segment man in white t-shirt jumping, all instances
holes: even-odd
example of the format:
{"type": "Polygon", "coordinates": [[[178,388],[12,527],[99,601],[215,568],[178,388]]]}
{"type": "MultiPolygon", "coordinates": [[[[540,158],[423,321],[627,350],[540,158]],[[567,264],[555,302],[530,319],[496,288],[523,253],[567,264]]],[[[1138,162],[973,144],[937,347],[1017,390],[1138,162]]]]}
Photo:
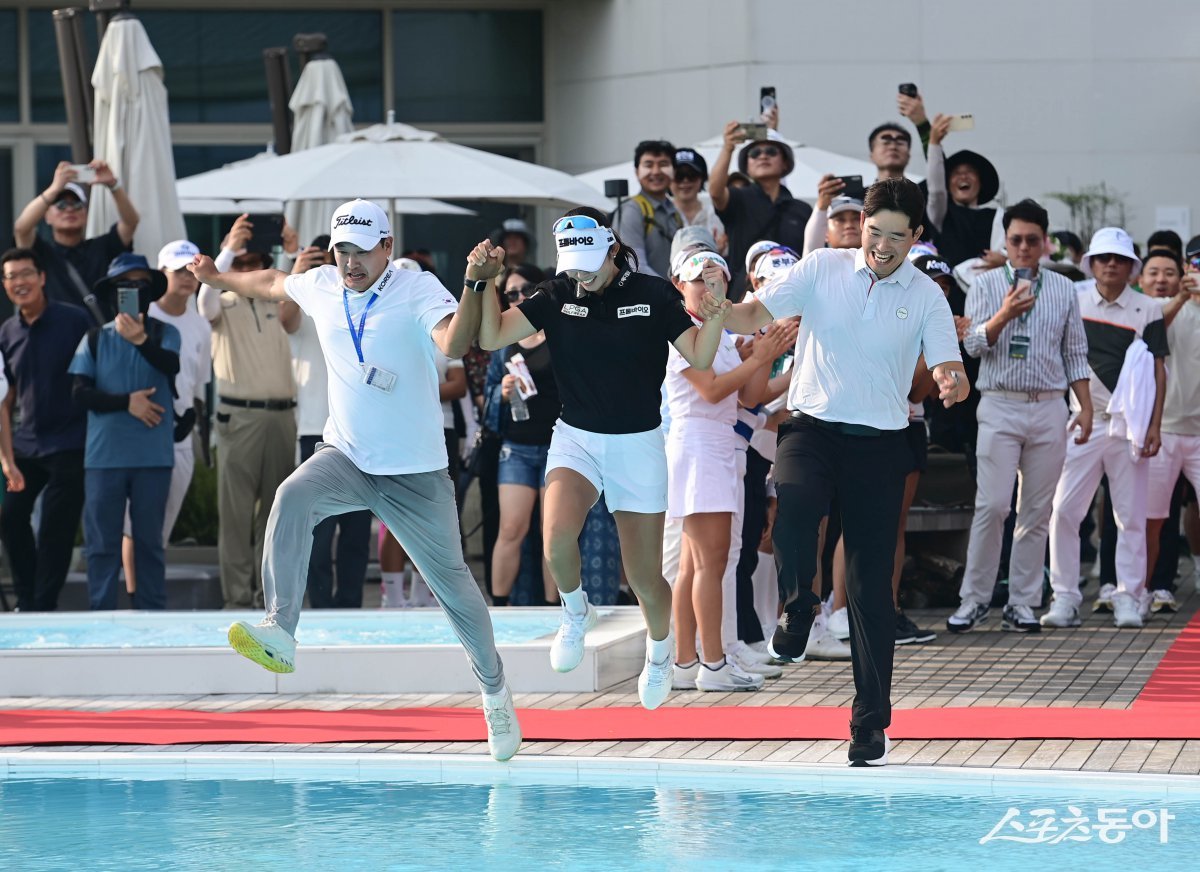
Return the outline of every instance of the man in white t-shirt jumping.
{"type": "Polygon", "coordinates": [[[281,486],[269,517],[262,572],[268,616],[256,626],[236,621],[229,630],[230,645],[239,653],[275,673],[294,672],[296,631],[305,589],[310,551],[313,529],[324,517],[369,508],[393,533],[436,595],[463,645],[481,688],[491,754],[498,760],[510,759],[522,738],[483,596],[464,560],[442,426],[435,351],[460,359],[478,333],[481,315],[480,294],[490,292],[503,262],[503,251],[482,243],[468,257],[465,289],[459,304],[432,274],[397,269],[392,265],[393,241],[388,215],[374,203],[356,199],[337,208],[331,221],[331,244],[337,262],[295,276],[272,270],[218,273],[210,258],[197,256],[191,271],[211,287],[274,302],[291,299],[314,320],[329,372],[329,416],[321,446],[281,486]]]}

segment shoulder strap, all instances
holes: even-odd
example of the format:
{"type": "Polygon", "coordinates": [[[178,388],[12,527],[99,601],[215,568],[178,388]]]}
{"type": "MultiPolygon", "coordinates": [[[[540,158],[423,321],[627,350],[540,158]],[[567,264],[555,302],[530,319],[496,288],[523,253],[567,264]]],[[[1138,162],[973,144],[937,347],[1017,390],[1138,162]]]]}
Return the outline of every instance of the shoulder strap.
{"type": "Polygon", "coordinates": [[[63,256],[61,260],[73,285],[81,300],[92,316],[98,326],[106,322],[95,296],[87,286],[78,271],[68,258],[63,256]]]}
{"type": "Polygon", "coordinates": [[[98,342],[100,327],[93,327],[88,330],[87,337],[88,346],[94,362],[97,360],[98,342]]]}

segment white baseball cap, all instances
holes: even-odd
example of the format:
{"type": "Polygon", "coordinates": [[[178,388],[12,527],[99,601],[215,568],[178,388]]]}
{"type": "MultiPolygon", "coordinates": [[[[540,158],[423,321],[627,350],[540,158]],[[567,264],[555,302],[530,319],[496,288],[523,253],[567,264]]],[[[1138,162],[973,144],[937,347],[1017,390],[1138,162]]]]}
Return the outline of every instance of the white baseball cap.
{"type": "Polygon", "coordinates": [[[862,212],[864,207],[862,201],[850,197],[842,196],[833,198],[827,213],[827,217],[829,217],[846,212],[862,212]]]}
{"type": "Polygon", "coordinates": [[[181,269],[192,263],[196,255],[201,253],[197,246],[187,240],[176,240],[165,245],[158,254],[157,265],[159,269],[167,269],[173,271],[181,269]]]}
{"type": "Polygon", "coordinates": [[[727,281],[731,279],[729,267],[723,257],[716,252],[704,250],[699,250],[692,253],[679,264],[678,277],[683,281],[694,281],[701,278],[704,269],[710,262],[721,267],[725,275],[727,281]]]}
{"type": "Polygon", "coordinates": [[[365,251],[373,250],[381,240],[392,236],[389,219],[385,211],[375,203],[360,199],[356,199],[343,204],[334,212],[331,222],[329,250],[339,243],[350,243],[365,251]]]}
{"type": "Polygon", "coordinates": [[[571,269],[586,272],[595,272],[602,266],[615,240],[613,232],[588,215],[569,215],[558,220],[553,227],[557,253],[557,272],[561,273],[571,269]]]}
{"type": "Polygon", "coordinates": [[[1134,265],[1129,280],[1136,278],[1140,272],[1142,264],[1134,250],[1133,242],[1130,236],[1125,230],[1115,227],[1104,227],[1096,231],[1091,240],[1088,250],[1081,259],[1080,267],[1089,278],[1093,276],[1090,262],[1093,255],[1106,254],[1115,254],[1130,259],[1134,265]]]}
{"type": "Polygon", "coordinates": [[[745,271],[749,274],[757,257],[769,251],[773,248],[779,247],[779,243],[769,240],[761,240],[750,247],[747,251],[745,258],[745,271]]]}
{"type": "Polygon", "coordinates": [[[799,261],[799,258],[794,250],[784,246],[771,249],[757,260],[753,274],[755,278],[768,278],[788,269],[799,261]]]}

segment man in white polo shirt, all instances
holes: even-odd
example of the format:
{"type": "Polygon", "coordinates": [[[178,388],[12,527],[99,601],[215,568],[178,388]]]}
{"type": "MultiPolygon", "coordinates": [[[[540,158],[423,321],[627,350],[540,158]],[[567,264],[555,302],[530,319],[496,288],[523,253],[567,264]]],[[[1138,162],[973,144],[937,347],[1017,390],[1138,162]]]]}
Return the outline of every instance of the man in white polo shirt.
{"type": "Polygon", "coordinates": [[[329,373],[329,416],[322,445],[281,485],[268,522],[262,573],[268,617],[257,626],[235,621],[228,634],[236,651],[274,672],[294,672],[296,628],[305,590],[311,547],[314,527],[326,517],[367,508],[384,522],[429,584],[462,642],[481,688],[491,754],[500,761],[512,757],[522,739],[483,597],[465,562],[442,425],[435,351],[459,359],[479,332],[481,293],[491,293],[505,254],[484,242],[468,256],[465,291],[459,305],[432,274],[397,269],[392,265],[393,239],[387,214],[374,203],[356,199],[339,207],[332,217],[330,246],[337,262],[291,276],[275,270],[218,273],[209,258],[197,257],[192,272],[213,287],[276,302],[291,299],[314,320],[329,373]]]}
{"type": "Polygon", "coordinates": [[[905,433],[908,426],[908,396],[919,357],[923,354],[947,406],[966,398],[968,391],[952,314],[941,288],[907,261],[908,252],[921,233],[925,199],[915,184],[903,178],[878,181],[867,191],[862,212],[862,249],[823,249],[814,252],[760,289],[752,300],[734,306],[724,326],[733,332],[749,333],[778,318],[801,315],[796,371],[788,396],[792,418],[780,427],[775,473],[778,504],[773,543],[786,610],[768,648],[778,659],[801,661],[820,601],[809,586],[816,570],[818,527],[835,495],[840,502],[846,548],[853,668],[856,692],[851,723],[850,766],[886,764],[896,620],[890,583],[905,480],[913,462],[905,433]]]}

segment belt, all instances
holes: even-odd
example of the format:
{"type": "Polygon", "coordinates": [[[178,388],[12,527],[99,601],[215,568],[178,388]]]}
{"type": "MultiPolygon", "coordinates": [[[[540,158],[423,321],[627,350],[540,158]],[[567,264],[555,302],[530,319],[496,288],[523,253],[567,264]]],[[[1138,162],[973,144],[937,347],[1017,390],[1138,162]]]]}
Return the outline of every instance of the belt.
{"type": "Polygon", "coordinates": [[[1055,399],[1062,400],[1065,395],[1065,389],[1061,390],[1031,391],[986,390],[981,392],[984,396],[994,396],[1020,402],[1040,402],[1055,399]]]}
{"type": "Polygon", "coordinates": [[[802,412],[792,412],[791,417],[798,422],[838,432],[844,435],[863,437],[877,437],[894,431],[884,430],[865,425],[827,421],[814,417],[802,412]]]}
{"type": "Polygon", "coordinates": [[[250,409],[276,411],[290,410],[296,406],[296,401],[291,399],[249,400],[219,396],[219,403],[232,407],[250,409]]]}

